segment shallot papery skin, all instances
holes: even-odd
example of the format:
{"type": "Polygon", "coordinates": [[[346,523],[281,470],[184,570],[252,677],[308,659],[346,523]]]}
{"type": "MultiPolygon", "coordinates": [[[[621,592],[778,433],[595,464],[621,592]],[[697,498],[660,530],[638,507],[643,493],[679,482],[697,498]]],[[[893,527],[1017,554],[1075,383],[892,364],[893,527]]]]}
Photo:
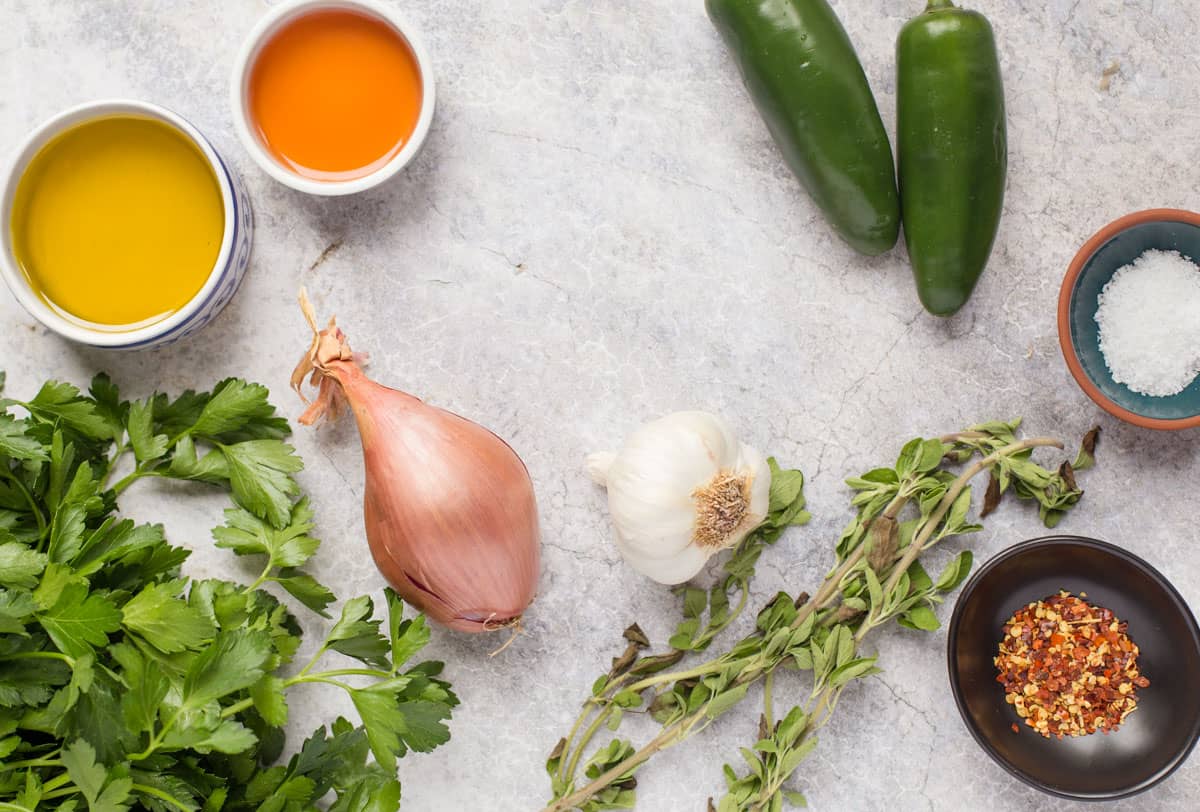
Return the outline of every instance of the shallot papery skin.
{"type": "Polygon", "coordinates": [[[444,626],[466,632],[489,631],[517,624],[535,595],[540,566],[540,532],[533,486],[524,463],[507,443],[480,425],[367,378],[339,330],[331,320],[329,328],[318,333],[311,350],[292,378],[297,389],[310,370],[321,394],[299,421],[309,425],[324,416],[335,417],[346,402],[355,416],[362,442],[366,477],[364,519],[369,547],[379,571],[404,599],[444,626]]]}

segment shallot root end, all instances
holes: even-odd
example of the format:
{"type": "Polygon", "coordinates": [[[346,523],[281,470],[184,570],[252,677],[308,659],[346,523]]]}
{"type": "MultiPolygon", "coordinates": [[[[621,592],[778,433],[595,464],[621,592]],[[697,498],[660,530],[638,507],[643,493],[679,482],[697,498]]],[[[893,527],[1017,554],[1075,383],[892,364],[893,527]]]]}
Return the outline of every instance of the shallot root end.
{"type": "Polygon", "coordinates": [[[488,623],[484,624],[485,631],[496,631],[508,627],[511,631],[510,637],[498,648],[490,653],[488,657],[495,657],[511,646],[518,636],[525,633],[525,631],[522,621],[522,616],[518,616],[506,622],[489,627],[488,623]]]}
{"type": "Polygon", "coordinates": [[[314,334],[309,348],[295,368],[290,379],[291,386],[309,407],[298,420],[301,424],[310,425],[325,417],[335,419],[344,411],[345,398],[336,382],[329,377],[328,365],[334,361],[365,362],[366,356],[352,352],[344,334],[336,324],[336,317],[331,318],[327,327],[323,330],[319,329],[315,309],[305,287],[301,287],[299,294],[299,303],[305,319],[314,334]],[[310,379],[311,385],[319,387],[318,397],[312,402],[304,393],[303,388],[306,377],[310,379]]]}

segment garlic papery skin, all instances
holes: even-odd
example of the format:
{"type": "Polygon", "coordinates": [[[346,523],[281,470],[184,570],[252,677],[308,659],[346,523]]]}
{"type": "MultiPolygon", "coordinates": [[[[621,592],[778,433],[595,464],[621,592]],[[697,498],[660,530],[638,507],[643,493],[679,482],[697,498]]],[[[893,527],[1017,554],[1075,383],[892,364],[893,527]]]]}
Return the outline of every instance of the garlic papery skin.
{"type": "Polygon", "coordinates": [[[588,458],[588,471],[596,482],[606,488],[619,552],[634,569],[660,583],[673,585],[688,581],[700,572],[712,554],[736,545],[766,519],[769,503],[770,473],[765,457],[752,447],[738,441],[729,425],[722,418],[700,411],[678,412],[640,426],[617,453],[595,453],[588,458]]]}

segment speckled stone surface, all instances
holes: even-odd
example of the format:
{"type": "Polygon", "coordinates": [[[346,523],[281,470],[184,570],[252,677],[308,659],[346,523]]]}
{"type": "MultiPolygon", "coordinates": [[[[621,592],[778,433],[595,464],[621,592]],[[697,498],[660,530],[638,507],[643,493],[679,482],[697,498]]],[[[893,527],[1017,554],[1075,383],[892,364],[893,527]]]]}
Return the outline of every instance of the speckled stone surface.
{"type": "MultiPolygon", "coordinates": [[[[916,301],[903,249],[866,261],[837,241],[780,160],[696,0],[405,0],[400,5],[423,30],[436,62],[440,107],[427,147],[410,170],[385,187],[351,199],[319,200],[288,191],[257,170],[233,137],[227,90],[233,55],[266,4],[257,0],[0,0],[0,149],[11,150],[31,126],[71,104],[100,97],[133,96],[172,107],[198,123],[248,181],[259,226],[250,276],[232,306],[198,339],[163,351],[116,355],[68,345],[35,324],[7,294],[0,294],[0,355],[12,392],[28,393],[47,375],[82,381],[105,368],[133,395],[206,386],[228,374],[268,382],[291,417],[300,411],[285,382],[307,336],[293,298],[305,283],[322,313],[335,312],[379,379],[481,421],[510,440],[531,467],[546,536],[541,589],[521,640],[493,659],[494,640],[437,633],[433,646],[463,699],[449,746],[402,761],[406,810],[536,810],[548,794],[542,763],[631,620],[662,641],[678,616],[675,598],[624,567],[610,544],[604,497],[583,473],[586,452],[615,444],[640,421],[683,407],[726,414],[748,441],[807,471],[814,522],[763,556],[755,597],[813,586],[830,562],[832,540],[849,516],[842,478],[891,459],[905,438],[1023,414],[1034,431],[1076,438],[1097,421],[1105,428],[1100,468],[1086,475],[1086,502],[1061,528],[1122,543],[1161,568],[1193,603],[1200,603],[1200,562],[1194,516],[1200,434],[1151,434],[1109,420],[1074,386],[1057,348],[1054,302],[1065,265],[1084,238],[1121,213],[1161,205],[1195,208],[1200,140],[1200,10],[1188,0],[972,0],[997,28],[1010,109],[1011,168],[1005,218],[990,269],[966,311],[948,322],[926,317],[916,301]]],[[[852,688],[795,783],[816,810],[1064,810],[1077,808],[1027,789],[994,765],[970,739],[951,701],[944,660],[945,635],[889,630],[872,638],[886,672],[852,688]]],[[[355,429],[348,425],[297,434],[324,541],[316,574],[345,595],[383,587],[366,553],[359,510],[363,479],[355,429]]],[[[723,787],[719,767],[753,739],[758,710],[750,703],[642,771],[640,810],[697,810],[723,787]]],[[[134,515],[166,519],[172,539],[196,546],[192,573],[246,574],[208,541],[223,497],[149,486],[131,492],[125,507],[134,515]]],[[[919,1],[836,0],[890,125],[894,122],[893,38],[919,1]]],[[[1008,503],[970,543],[983,558],[1041,531],[1035,514],[1008,503]]],[[[1194,809],[1200,762],[1194,758],[1170,780],[1121,810],[1194,809]]],[[[341,696],[315,690],[293,699],[295,737],[350,707],[341,696]]]]}

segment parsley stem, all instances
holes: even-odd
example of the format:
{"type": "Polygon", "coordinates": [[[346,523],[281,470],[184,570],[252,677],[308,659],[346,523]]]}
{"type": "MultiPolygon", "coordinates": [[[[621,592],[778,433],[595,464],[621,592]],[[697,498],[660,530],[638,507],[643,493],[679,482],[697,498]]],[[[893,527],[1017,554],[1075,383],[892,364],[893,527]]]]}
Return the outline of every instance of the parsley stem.
{"type": "Polygon", "coordinates": [[[342,689],[349,693],[355,690],[353,687],[345,683],[318,674],[301,677],[294,677],[284,682],[285,687],[300,683],[320,683],[332,685],[342,689]]]}
{"type": "Polygon", "coordinates": [[[154,468],[148,468],[146,462],[137,466],[135,470],[117,482],[112,489],[115,495],[120,495],[136,481],[144,477],[151,476],[164,476],[154,468]]]}
{"type": "Polygon", "coordinates": [[[391,679],[394,675],[390,672],[372,669],[339,669],[337,670],[323,671],[313,675],[298,676],[289,680],[285,680],[284,685],[286,686],[312,680],[317,677],[358,676],[364,676],[379,679],[391,679]]]}
{"type": "MultiPolygon", "coordinates": [[[[82,791],[76,786],[71,784],[67,786],[53,791],[47,792],[42,796],[42,800],[47,800],[79,794],[82,791]]],[[[49,782],[43,788],[50,786],[49,782]]],[[[65,774],[61,777],[68,778],[65,774]]]]}
{"type": "Polygon", "coordinates": [[[48,651],[30,651],[28,652],[21,652],[0,656],[0,660],[39,659],[54,659],[59,660],[74,668],[75,666],[75,660],[67,655],[58,652],[48,651]]]}
{"type": "Polygon", "coordinates": [[[256,590],[269,580],[270,571],[274,568],[274,561],[268,560],[267,566],[254,582],[243,591],[243,595],[248,595],[256,590]]]}
{"type": "Polygon", "coordinates": [[[0,802],[0,810],[10,810],[13,812],[33,812],[35,811],[27,807],[5,802],[0,802]]]}
{"type": "Polygon", "coordinates": [[[38,527],[39,539],[44,539],[48,532],[48,526],[46,520],[36,502],[33,498],[30,492],[23,482],[8,470],[0,469],[0,475],[11,482],[21,493],[28,504],[38,527]]]}
{"type": "Polygon", "coordinates": [[[140,761],[150,757],[163,743],[168,733],[174,726],[184,712],[184,708],[180,708],[163,726],[157,734],[153,734],[146,748],[139,753],[128,756],[129,761],[134,762],[140,761]]]}
{"type": "Polygon", "coordinates": [[[24,768],[53,767],[61,767],[62,763],[60,759],[48,757],[29,759],[21,761],[12,762],[8,762],[3,765],[4,771],[24,768]]]}
{"type": "Polygon", "coordinates": [[[220,718],[224,719],[234,715],[252,706],[254,702],[252,698],[245,698],[221,710],[220,718]]]}
{"type": "Polygon", "coordinates": [[[322,645],[314,654],[307,664],[302,668],[296,677],[303,677],[308,674],[327,650],[327,645],[322,645]]]}
{"type": "MultiPolygon", "coordinates": [[[[393,675],[389,672],[370,669],[341,669],[322,672],[311,675],[300,674],[282,682],[282,688],[286,689],[298,684],[318,682],[335,685],[349,691],[353,688],[330,678],[338,676],[366,676],[378,679],[390,679],[393,675]]],[[[246,698],[222,709],[220,718],[227,718],[251,707],[254,703],[253,698],[246,698]]]]}
{"type": "Polygon", "coordinates": [[[185,812],[189,812],[192,807],[186,805],[166,792],[156,788],[140,784],[135,783],[131,785],[131,789],[144,795],[148,795],[159,799],[185,812]]]}
{"type": "Polygon", "coordinates": [[[107,484],[116,468],[116,464],[130,448],[127,442],[123,442],[117,446],[112,456],[109,458],[106,470],[99,483],[99,489],[102,491],[107,488],[107,484]]]}
{"type": "Polygon", "coordinates": [[[43,790],[47,793],[42,797],[45,799],[73,794],[79,791],[71,782],[70,774],[64,772],[51,780],[47,781],[43,784],[43,790]],[[64,785],[68,785],[67,789],[58,789],[64,785]]]}

